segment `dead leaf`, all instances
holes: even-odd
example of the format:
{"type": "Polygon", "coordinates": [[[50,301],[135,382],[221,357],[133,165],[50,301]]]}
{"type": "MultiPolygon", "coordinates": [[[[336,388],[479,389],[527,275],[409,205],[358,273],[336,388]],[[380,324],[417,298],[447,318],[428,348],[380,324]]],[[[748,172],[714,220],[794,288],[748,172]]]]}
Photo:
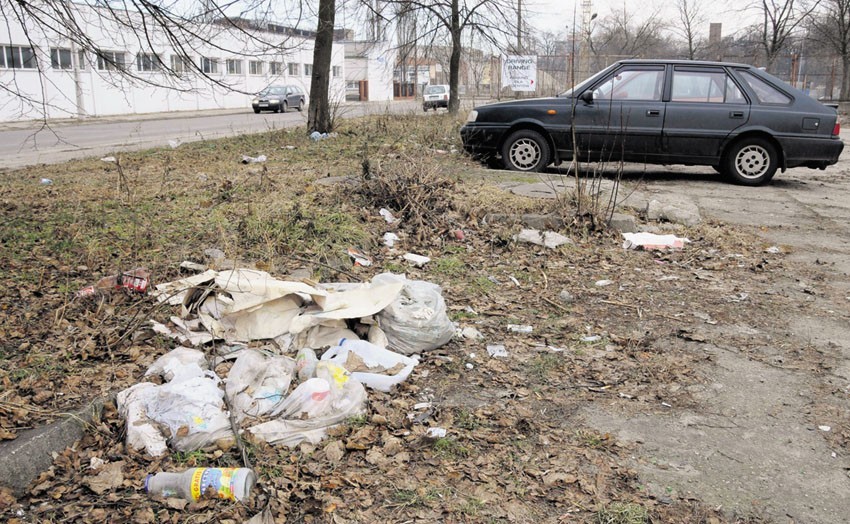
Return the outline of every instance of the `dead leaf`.
{"type": "Polygon", "coordinates": [[[99,470],[98,475],[87,477],[82,482],[97,494],[101,495],[106,492],[120,487],[124,481],[123,470],[124,461],[119,461],[104,465],[99,470]]]}
{"type": "Polygon", "coordinates": [[[325,446],[324,450],[327,460],[333,464],[339,464],[345,454],[345,448],[340,440],[335,440],[330,442],[325,446]]]}

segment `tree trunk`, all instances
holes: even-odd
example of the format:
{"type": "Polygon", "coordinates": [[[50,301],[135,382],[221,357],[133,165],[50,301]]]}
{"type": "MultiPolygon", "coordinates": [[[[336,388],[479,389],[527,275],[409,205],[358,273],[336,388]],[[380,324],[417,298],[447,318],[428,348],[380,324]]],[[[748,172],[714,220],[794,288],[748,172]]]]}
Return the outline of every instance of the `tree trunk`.
{"type": "Polygon", "coordinates": [[[331,131],[334,123],[329,96],[329,89],[335,18],[335,0],[319,0],[318,24],[313,57],[313,69],[311,81],[310,100],[308,111],[308,130],[326,133],[331,131]]]}
{"type": "Polygon", "coordinates": [[[450,92],[449,105],[448,109],[451,114],[457,114],[459,107],[459,72],[461,53],[461,32],[459,10],[459,0],[452,0],[451,7],[451,39],[450,76],[449,80],[450,92]]]}
{"type": "Polygon", "coordinates": [[[842,56],[842,70],[841,85],[839,99],[843,101],[850,99],[850,54],[842,56]]]}

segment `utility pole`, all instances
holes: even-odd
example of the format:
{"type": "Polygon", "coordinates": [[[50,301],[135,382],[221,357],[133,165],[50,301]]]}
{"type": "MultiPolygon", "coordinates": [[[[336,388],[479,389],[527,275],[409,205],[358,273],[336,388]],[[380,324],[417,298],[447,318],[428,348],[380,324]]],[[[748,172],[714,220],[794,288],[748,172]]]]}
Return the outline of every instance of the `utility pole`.
{"type": "Polygon", "coordinates": [[[522,41],[521,37],[522,31],[522,0],[517,0],[518,4],[517,13],[517,41],[516,54],[522,54],[522,41]]]}

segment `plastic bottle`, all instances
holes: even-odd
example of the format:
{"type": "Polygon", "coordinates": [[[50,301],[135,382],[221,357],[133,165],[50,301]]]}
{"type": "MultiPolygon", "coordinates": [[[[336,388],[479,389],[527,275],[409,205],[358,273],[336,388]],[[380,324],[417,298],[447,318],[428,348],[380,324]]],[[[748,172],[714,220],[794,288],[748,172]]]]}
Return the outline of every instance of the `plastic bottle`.
{"type": "Polygon", "coordinates": [[[191,468],[182,472],[164,472],[148,475],[145,481],[145,488],[147,493],[164,497],[178,497],[190,501],[197,501],[201,499],[225,499],[239,501],[247,499],[256,481],[255,473],[250,468],[191,468]]]}

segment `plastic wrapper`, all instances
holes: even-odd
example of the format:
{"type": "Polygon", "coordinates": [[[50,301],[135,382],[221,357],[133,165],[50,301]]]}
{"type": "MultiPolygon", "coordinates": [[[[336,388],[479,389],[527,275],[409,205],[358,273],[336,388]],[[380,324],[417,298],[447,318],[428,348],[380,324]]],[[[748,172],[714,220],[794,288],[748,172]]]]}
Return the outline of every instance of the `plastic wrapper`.
{"type": "Polygon", "coordinates": [[[260,417],[270,412],[287,394],[295,368],[295,361],[288,357],[282,356],[267,357],[258,351],[250,349],[242,351],[230,370],[225,386],[225,390],[235,417],[238,422],[244,419],[260,417]]]}
{"type": "Polygon", "coordinates": [[[318,360],[315,351],[311,348],[302,348],[297,354],[295,362],[296,362],[296,370],[300,381],[304,382],[309,379],[314,377],[318,360]]]}
{"type": "Polygon", "coordinates": [[[322,355],[322,360],[333,362],[350,370],[352,378],[366,386],[380,391],[387,392],[394,386],[406,380],[414,368],[418,363],[418,359],[399,354],[380,347],[363,340],[353,340],[343,339],[339,345],[331,348],[322,355]]]}
{"type": "Polygon", "coordinates": [[[351,417],[364,413],[367,395],[364,386],[352,378],[346,370],[331,362],[322,361],[317,364],[317,377],[306,381],[293,391],[275,410],[281,417],[247,429],[257,439],[273,444],[283,444],[292,447],[306,440],[312,443],[317,443],[325,436],[328,429],[343,422],[351,417]]]}
{"type": "Polygon", "coordinates": [[[166,381],[179,380],[199,376],[203,376],[208,367],[208,363],[205,354],[201,351],[195,349],[183,347],[178,347],[159,357],[149,368],[146,372],[144,376],[158,375],[163,377],[166,381]]]}
{"type": "Polygon", "coordinates": [[[147,415],[147,405],[146,400],[154,396],[154,391],[158,386],[151,383],[140,383],[118,393],[116,400],[119,413],[126,422],[126,443],[129,448],[136,450],[144,450],[153,457],[157,457],[166,453],[167,449],[166,439],[159,429],[147,415]]]}

